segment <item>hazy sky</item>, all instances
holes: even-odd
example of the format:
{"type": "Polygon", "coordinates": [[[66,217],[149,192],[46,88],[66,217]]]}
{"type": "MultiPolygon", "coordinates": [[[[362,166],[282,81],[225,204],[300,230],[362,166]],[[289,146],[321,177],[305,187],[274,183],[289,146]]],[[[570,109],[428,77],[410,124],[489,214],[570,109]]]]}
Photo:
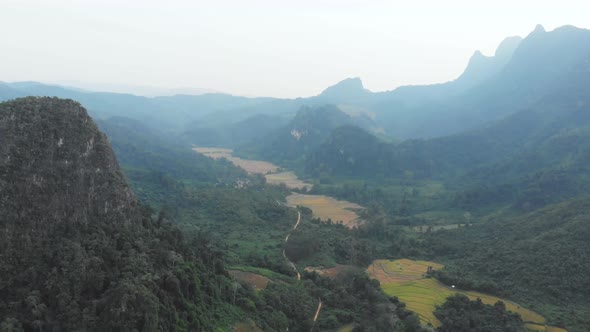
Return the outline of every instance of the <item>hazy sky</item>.
{"type": "Polygon", "coordinates": [[[515,35],[525,36],[541,23],[548,30],[567,24],[590,29],[590,5],[585,1],[408,1],[304,0],[292,1],[270,0],[159,1],[105,0],[0,0],[0,81],[36,80],[43,81],[75,80],[172,88],[184,87],[207,88],[241,95],[289,97],[316,95],[327,87],[347,77],[361,77],[366,87],[374,91],[390,90],[400,85],[442,82],[458,77],[475,49],[491,56],[503,37],[515,35]]]}

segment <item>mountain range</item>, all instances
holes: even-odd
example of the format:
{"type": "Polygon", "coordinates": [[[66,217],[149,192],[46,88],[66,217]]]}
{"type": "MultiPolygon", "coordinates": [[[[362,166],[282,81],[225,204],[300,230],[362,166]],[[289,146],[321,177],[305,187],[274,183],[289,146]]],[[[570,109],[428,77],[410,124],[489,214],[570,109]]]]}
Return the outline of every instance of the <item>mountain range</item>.
{"type": "MultiPolygon", "coordinates": [[[[198,129],[216,132],[221,137],[218,142],[206,142],[237,146],[246,142],[228,141],[226,132],[235,129],[230,126],[253,116],[268,115],[290,119],[303,105],[312,107],[333,104],[351,114],[366,114],[376,123],[375,130],[397,139],[438,137],[477,128],[516,112],[545,102],[547,96],[568,89],[568,85],[583,84],[589,69],[590,31],[571,26],[564,26],[548,32],[538,25],[526,38],[514,37],[506,38],[499,46],[494,56],[487,57],[478,52],[474,53],[461,76],[454,80],[444,83],[419,86],[403,86],[391,91],[374,93],[364,88],[359,78],[347,79],[327,89],[317,96],[297,99],[255,98],[238,97],[224,94],[207,94],[195,96],[182,95],[150,98],[124,94],[88,92],[30,82],[0,84],[0,100],[29,95],[48,95],[79,100],[95,118],[100,119],[123,115],[140,121],[163,132],[180,134],[198,129]]],[[[200,144],[199,138],[195,136],[193,144],[200,144]]]]}

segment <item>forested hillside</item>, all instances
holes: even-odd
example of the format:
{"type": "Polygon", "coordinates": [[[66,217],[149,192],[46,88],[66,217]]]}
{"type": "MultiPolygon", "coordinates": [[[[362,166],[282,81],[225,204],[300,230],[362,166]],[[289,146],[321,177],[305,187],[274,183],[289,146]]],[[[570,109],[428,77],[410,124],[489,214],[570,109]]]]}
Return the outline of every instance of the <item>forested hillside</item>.
{"type": "Polygon", "coordinates": [[[2,330],[11,331],[74,330],[212,330],[217,324],[221,312],[229,318],[234,310],[227,303],[231,283],[217,254],[201,243],[190,249],[183,241],[180,232],[158,220],[152,220],[150,210],[138,204],[119,169],[116,159],[106,139],[79,104],[72,101],[47,98],[28,98],[0,104],[0,196],[0,313],[2,330]]]}
{"type": "Polygon", "coordinates": [[[142,173],[149,172],[157,172],[193,183],[231,183],[241,177],[246,177],[245,172],[232,166],[229,162],[223,160],[215,161],[198,154],[193,153],[189,144],[178,140],[155,129],[147,127],[138,121],[121,117],[115,117],[98,121],[99,128],[106,133],[121,164],[126,170],[129,176],[137,176],[142,173]]]}

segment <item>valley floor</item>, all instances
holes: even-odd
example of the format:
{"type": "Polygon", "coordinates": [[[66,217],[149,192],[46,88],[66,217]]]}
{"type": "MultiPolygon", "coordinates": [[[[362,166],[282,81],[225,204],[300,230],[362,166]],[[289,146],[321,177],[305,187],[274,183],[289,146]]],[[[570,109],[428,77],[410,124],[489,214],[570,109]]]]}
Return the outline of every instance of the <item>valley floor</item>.
{"type": "MultiPolygon", "coordinates": [[[[457,288],[444,285],[426,272],[430,270],[441,270],[444,266],[435,262],[399,259],[397,260],[376,260],[366,269],[369,276],[380,281],[383,292],[390,296],[395,296],[405,303],[407,308],[417,314],[425,326],[439,327],[440,323],[433,313],[436,308],[444,303],[447,297],[457,293],[466,295],[472,300],[480,299],[486,304],[493,304],[500,301],[505,303],[507,310],[518,313],[526,324],[527,329],[535,331],[562,332],[567,330],[560,328],[546,325],[544,317],[537,313],[509,300],[473,291],[464,291],[457,288]]],[[[311,209],[314,217],[318,218],[325,222],[329,220],[335,223],[341,223],[350,229],[363,222],[356,212],[365,208],[357,204],[340,200],[324,195],[311,195],[293,192],[287,199],[287,205],[294,208],[301,206],[311,209]]],[[[295,190],[310,189],[313,185],[300,180],[293,172],[283,170],[279,167],[266,161],[248,160],[232,156],[232,151],[228,149],[214,148],[195,148],[194,151],[214,159],[225,158],[250,173],[261,174],[265,176],[268,184],[277,185],[282,185],[295,190]]],[[[246,281],[258,289],[264,289],[269,279],[261,275],[239,271],[230,271],[232,275],[238,279],[246,281]]],[[[337,277],[340,272],[346,269],[347,265],[337,265],[333,267],[319,267],[305,266],[304,271],[314,271],[321,275],[333,278],[337,277]]],[[[283,256],[296,273],[297,279],[301,280],[301,275],[295,263],[290,260],[283,249],[283,256]]],[[[299,211],[297,220],[291,231],[286,236],[284,242],[287,243],[293,231],[297,229],[301,221],[301,215],[299,211]]],[[[318,298],[318,306],[313,320],[315,324],[321,311],[322,301],[318,298]]],[[[449,225],[441,229],[456,229],[458,225],[449,225]]],[[[350,329],[355,325],[347,325],[340,330],[344,331],[350,329]]],[[[412,227],[413,231],[422,232],[422,227],[412,227]]]]}

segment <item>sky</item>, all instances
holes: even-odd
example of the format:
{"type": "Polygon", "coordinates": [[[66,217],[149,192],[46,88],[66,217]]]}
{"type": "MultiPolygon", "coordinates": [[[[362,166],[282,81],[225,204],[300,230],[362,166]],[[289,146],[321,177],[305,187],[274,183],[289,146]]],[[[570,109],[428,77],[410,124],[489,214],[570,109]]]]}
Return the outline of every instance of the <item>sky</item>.
{"type": "Polygon", "coordinates": [[[359,77],[370,91],[391,90],[401,85],[446,82],[460,75],[475,50],[480,50],[486,55],[493,55],[496,47],[507,36],[526,36],[540,23],[548,30],[567,24],[590,29],[590,5],[583,1],[459,1],[301,0],[295,1],[273,0],[190,0],[140,0],[0,0],[0,81],[24,81],[105,83],[122,86],[127,85],[171,89],[206,89],[247,96],[304,97],[318,94],[327,87],[349,77],[359,77]]]}

